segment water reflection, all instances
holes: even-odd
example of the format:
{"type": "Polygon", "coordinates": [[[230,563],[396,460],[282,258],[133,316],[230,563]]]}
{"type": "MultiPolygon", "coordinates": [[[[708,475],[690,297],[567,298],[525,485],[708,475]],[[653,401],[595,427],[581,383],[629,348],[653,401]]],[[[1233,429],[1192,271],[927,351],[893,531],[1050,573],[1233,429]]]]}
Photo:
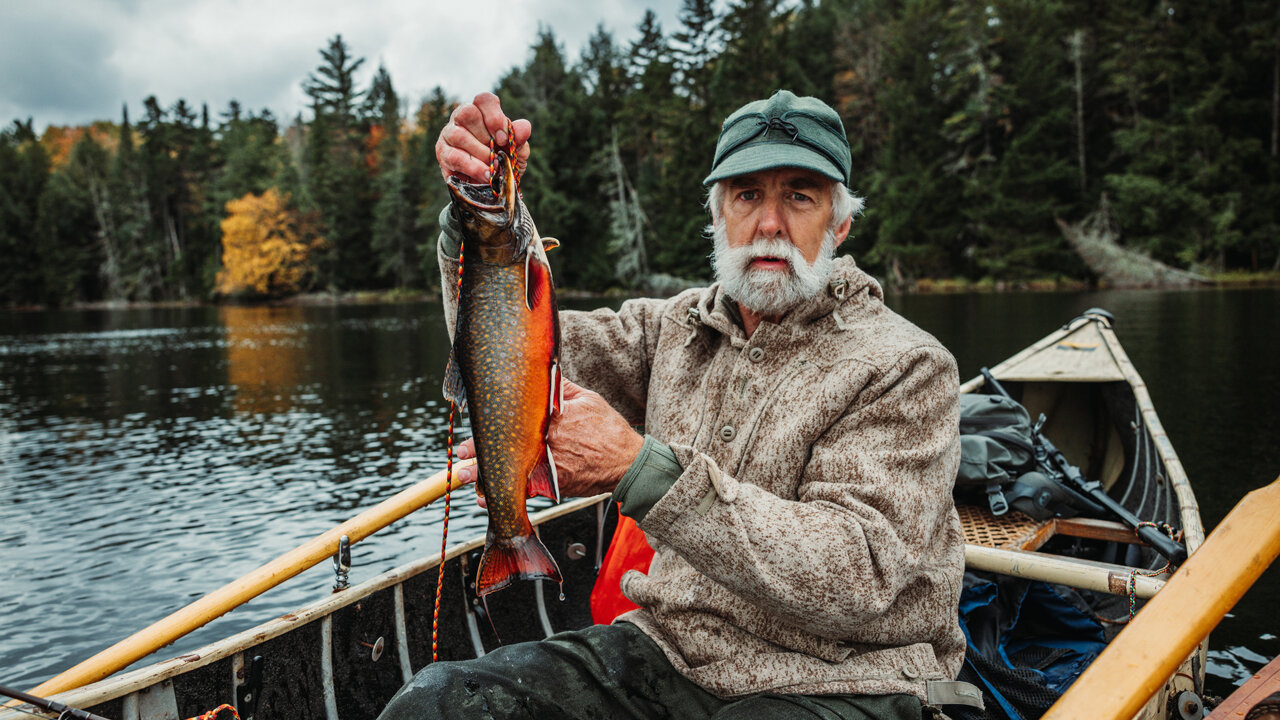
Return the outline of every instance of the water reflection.
{"type": "Polygon", "coordinates": [[[218,318],[225,331],[225,345],[228,383],[233,391],[235,412],[243,414],[284,412],[294,406],[294,394],[301,377],[308,374],[309,368],[304,366],[309,355],[303,336],[302,307],[258,307],[224,306],[219,308],[218,318]]]}

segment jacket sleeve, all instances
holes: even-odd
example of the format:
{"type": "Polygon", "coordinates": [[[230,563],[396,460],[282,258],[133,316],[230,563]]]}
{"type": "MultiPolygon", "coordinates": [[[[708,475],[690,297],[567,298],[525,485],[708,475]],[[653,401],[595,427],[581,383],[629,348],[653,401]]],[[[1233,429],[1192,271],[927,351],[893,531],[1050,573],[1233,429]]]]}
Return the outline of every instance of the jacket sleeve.
{"type": "Polygon", "coordinates": [[[684,473],[639,523],[648,536],[671,547],[694,567],[738,596],[824,638],[842,638],[890,609],[901,592],[925,572],[937,575],[938,565],[958,565],[953,528],[954,508],[951,492],[959,456],[958,425],[958,377],[953,357],[939,346],[916,347],[871,380],[847,410],[812,446],[810,459],[801,476],[796,500],[785,499],[723,473],[710,457],[689,447],[672,446],[684,473]]]}
{"type": "MultiPolygon", "coordinates": [[[[564,310],[560,312],[561,334],[561,365],[564,376],[581,386],[599,393],[633,425],[643,425],[650,363],[660,329],[664,301],[653,299],[634,299],[624,302],[620,310],[600,309],[589,312],[564,310]]],[[[455,333],[458,296],[458,229],[447,206],[440,216],[442,231],[437,247],[445,318],[450,340],[455,333]]]]}

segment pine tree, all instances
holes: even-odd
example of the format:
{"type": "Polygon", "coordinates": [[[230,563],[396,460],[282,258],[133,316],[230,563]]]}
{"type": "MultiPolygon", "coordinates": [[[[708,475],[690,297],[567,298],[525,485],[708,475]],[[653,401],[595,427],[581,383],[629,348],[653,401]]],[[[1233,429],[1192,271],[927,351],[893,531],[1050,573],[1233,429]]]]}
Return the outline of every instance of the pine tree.
{"type": "Polygon", "coordinates": [[[0,268],[0,303],[27,303],[37,299],[43,292],[36,231],[40,197],[48,180],[50,165],[48,156],[37,140],[30,118],[25,124],[17,121],[10,127],[0,132],[0,256],[7,258],[0,268]]]}
{"type": "Polygon", "coordinates": [[[322,62],[302,86],[310,99],[313,119],[307,131],[306,184],[309,196],[322,214],[329,245],[318,261],[320,283],[332,289],[357,289],[370,287],[373,280],[373,260],[369,242],[372,201],[366,168],[360,100],[364,93],[356,89],[355,73],[365,60],[352,57],[341,35],[336,35],[321,52],[322,62]]]}
{"type": "Polygon", "coordinates": [[[448,98],[440,86],[436,86],[422,103],[416,115],[416,127],[407,144],[405,167],[405,195],[416,212],[414,231],[418,242],[416,253],[419,259],[419,276],[425,286],[433,286],[440,280],[436,245],[440,232],[439,216],[451,200],[440,177],[434,154],[436,139],[445,126],[456,104],[448,98]]]}
{"type": "Polygon", "coordinates": [[[399,101],[386,68],[380,65],[368,95],[368,114],[376,114],[379,139],[375,151],[376,155],[378,199],[374,209],[372,247],[377,264],[378,276],[399,289],[417,285],[420,262],[416,255],[417,247],[421,244],[415,234],[414,222],[416,214],[406,171],[406,154],[402,146],[401,119],[399,101]]]}

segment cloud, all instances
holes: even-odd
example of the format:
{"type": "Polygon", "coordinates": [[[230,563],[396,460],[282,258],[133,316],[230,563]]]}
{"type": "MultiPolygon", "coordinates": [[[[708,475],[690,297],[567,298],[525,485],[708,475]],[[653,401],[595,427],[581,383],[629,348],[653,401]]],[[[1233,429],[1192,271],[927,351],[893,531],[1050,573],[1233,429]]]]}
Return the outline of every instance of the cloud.
{"type": "Polygon", "coordinates": [[[111,60],[114,30],[110,22],[96,22],[76,4],[7,3],[0,18],[3,30],[0,36],[0,118],[25,118],[30,116],[47,123],[50,115],[62,123],[73,117],[88,119],[102,117],[105,111],[118,116],[123,85],[111,60]]]}
{"type": "MultiPolygon", "coordinates": [[[[307,107],[301,84],[321,62],[319,51],[340,33],[355,56],[367,58],[356,77],[365,86],[381,62],[386,65],[398,92],[414,106],[437,84],[453,97],[466,98],[493,87],[503,74],[526,63],[540,26],[552,29],[572,63],[599,23],[614,32],[620,47],[633,38],[646,6],[623,0],[603,0],[588,5],[575,0],[501,3],[373,0],[357,3],[334,0],[131,0],[108,3],[92,0],[72,0],[56,3],[0,3],[0,123],[8,118],[33,116],[39,126],[118,118],[122,102],[137,111],[146,97],[154,94],[164,108],[182,98],[195,108],[205,102],[215,114],[234,99],[250,110],[269,109],[286,120],[307,107]]],[[[679,0],[654,0],[649,4],[657,11],[668,34],[676,28],[679,0]]]]}

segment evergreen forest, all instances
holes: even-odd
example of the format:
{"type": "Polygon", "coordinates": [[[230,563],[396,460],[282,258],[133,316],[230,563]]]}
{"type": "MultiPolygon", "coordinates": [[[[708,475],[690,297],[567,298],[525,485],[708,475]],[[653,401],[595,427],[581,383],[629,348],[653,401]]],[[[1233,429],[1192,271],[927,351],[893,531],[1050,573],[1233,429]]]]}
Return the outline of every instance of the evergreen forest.
{"type": "MultiPolygon", "coordinates": [[[[533,121],[533,156],[521,186],[540,230],[563,241],[552,257],[559,285],[588,291],[641,290],[708,279],[703,178],[708,169],[722,118],[740,105],[781,88],[822,98],[841,112],[853,156],[853,188],[868,204],[842,249],[892,286],[926,278],[1005,283],[1098,279],[1067,239],[1063,228],[1101,217],[1120,247],[1197,274],[1280,271],[1280,3],[1258,0],[1186,3],[1175,0],[683,0],[677,27],[664,28],[647,12],[633,42],[621,43],[601,25],[577,57],[569,57],[552,28],[531,29],[526,63],[509,71],[494,89],[508,114],[533,121]]],[[[438,89],[412,101],[398,93],[384,66],[367,83],[358,44],[338,35],[320,49],[316,68],[300,81],[309,109],[290,120],[232,102],[224,109],[147,97],[138,115],[36,133],[33,118],[16,120],[0,134],[0,302],[17,305],[282,297],[303,292],[423,291],[439,283],[434,247],[447,194],[434,159],[434,141],[459,99],[438,89]]]]}

